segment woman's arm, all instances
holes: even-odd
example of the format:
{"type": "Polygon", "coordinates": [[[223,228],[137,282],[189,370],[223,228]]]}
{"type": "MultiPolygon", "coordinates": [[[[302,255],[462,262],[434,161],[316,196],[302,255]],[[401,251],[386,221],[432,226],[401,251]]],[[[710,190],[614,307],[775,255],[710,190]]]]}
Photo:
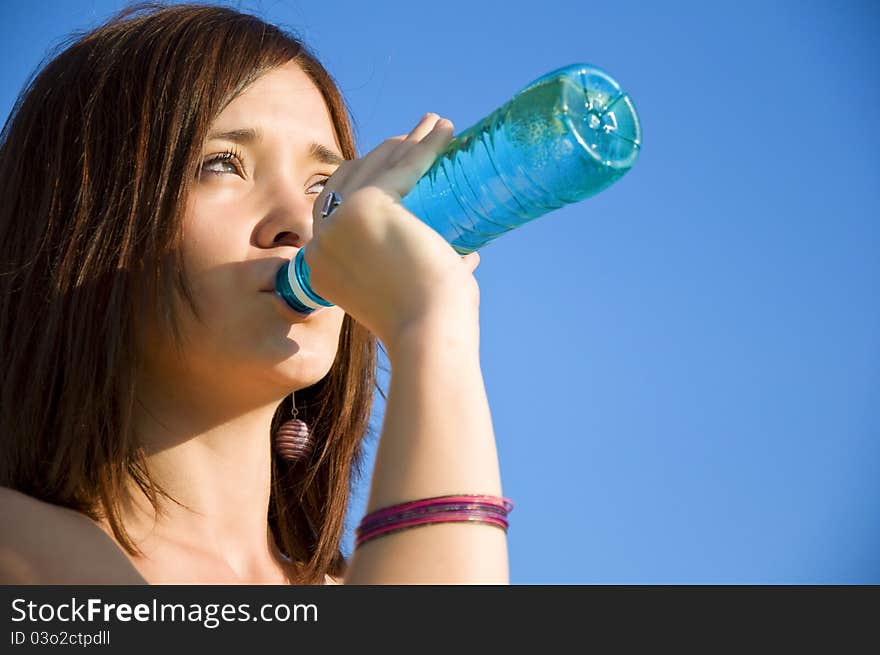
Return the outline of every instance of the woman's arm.
{"type": "MultiPolygon", "coordinates": [[[[333,192],[344,198],[336,211],[325,219],[317,213],[322,205],[320,194],[314,206],[314,235],[303,253],[317,294],[337,304],[380,339],[387,348],[391,365],[391,379],[384,424],[376,459],[368,512],[399,503],[444,495],[475,494],[501,495],[500,477],[490,414],[479,364],[479,289],[472,273],[480,259],[476,252],[462,258],[444,238],[399,203],[452,140],[453,125],[435,114],[426,114],[409,135],[389,139],[361,159],[344,162],[327,181],[322,195],[333,192]]],[[[355,549],[344,578],[347,584],[466,583],[508,583],[506,534],[498,527],[470,522],[421,526],[371,539],[355,549]]]]}
{"type": "MultiPolygon", "coordinates": [[[[391,377],[383,429],[375,463],[367,512],[406,501],[441,495],[476,493],[502,496],[499,468],[491,418],[479,363],[478,324],[476,319],[457,323],[457,328],[438,322],[411,330],[389,351],[391,377]]],[[[365,542],[352,555],[344,583],[351,584],[509,584],[506,534],[497,527],[476,523],[443,523],[404,530],[365,542]]]]}

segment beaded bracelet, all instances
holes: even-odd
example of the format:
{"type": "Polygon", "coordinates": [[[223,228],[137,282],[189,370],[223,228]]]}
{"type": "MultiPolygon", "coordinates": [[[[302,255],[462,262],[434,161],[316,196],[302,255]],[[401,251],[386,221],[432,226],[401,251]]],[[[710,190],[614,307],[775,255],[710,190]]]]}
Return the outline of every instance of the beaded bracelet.
{"type": "Polygon", "coordinates": [[[506,532],[508,527],[506,516],[513,508],[513,504],[509,499],[496,496],[473,494],[440,496],[402,503],[375,511],[364,517],[356,531],[356,547],[376,537],[423,525],[452,522],[476,522],[497,526],[506,532]]]}

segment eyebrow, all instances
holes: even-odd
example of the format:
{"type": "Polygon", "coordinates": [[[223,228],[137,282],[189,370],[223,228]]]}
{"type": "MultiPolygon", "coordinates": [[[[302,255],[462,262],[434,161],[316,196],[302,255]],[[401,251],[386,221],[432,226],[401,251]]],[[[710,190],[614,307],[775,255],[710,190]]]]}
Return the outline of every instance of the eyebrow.
{"type": "MultiPolygon", "coordinates": [[[[263,137],[262,131],[252,128],[240,128],[227,131],[219,132],[213,132],[208,135],[208,140],[218,139],[230,141],[244,145],[249,145],[255,143],[259,143],[263,137]]],[[[345,159],[333,149],[316,142],[309,143],[309,157],[321,163],[332,165],[338,165],[343,163],[345,159]]]]}
{"type": "Polygon", "coordinates": [[[309,156],[314,159],[322,163],[330,165],[340,165],[346,160],[334,150],[316,142],[309,143],[309,156]]]}

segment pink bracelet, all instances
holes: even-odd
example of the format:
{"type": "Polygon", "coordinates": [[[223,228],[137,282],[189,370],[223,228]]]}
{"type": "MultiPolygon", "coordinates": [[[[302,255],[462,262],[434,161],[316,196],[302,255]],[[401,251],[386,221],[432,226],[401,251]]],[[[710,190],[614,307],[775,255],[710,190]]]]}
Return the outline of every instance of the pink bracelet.
{"type": "Polygon", "coordinates": [[[383,527],[367,532],[359,534],[355,546],[359,546],[368,541],[374,538],[384,535],[423,525],[428,525],[440,523],[461,522],[473,522],[494,525],[501,528],[506,532],[508,525],[507,520],[494,518],[475,516],[471,514],[462,514],[450,513],[434,517],[398,523],[383,527]]]}
{"type": "Polygon", "coordinates": [[[502,506],[507,513],[514,508],[512,501],[506,498],[496,496],[473,494],[471,495],[455,495],[431,497],[415,501],[409,501],[375,511],[365,517],[365,520],[389,514],[395,514],[401,511],[442,503],[444,504],[453,502],[466,503],[482,503],[496,507],[502,506]]]}
{"type": "Polygon", "coordinates": [[[402,503],[375,511],[364,517],[356,531],[356,547],[369,540],[379,536],[423,525],[446,522],[477,522],[498,526],[506,532],[509,525],[505,517],[513,508],[513,503],[509,499],[496,496],[473,494],[440,496],[402,503]]]}
{"type": "Polygon", "coordinates": [[[375,528],[423,516],[429,516],[441,513],[456,512],[471,513],[505,519],[508,512],[502,507],[495,505],[471,503],[436,503],[432,505],[413,509],[406,509],[395,514],[365,517],[358,528],[362,532],[370,531],[375,528]]]}

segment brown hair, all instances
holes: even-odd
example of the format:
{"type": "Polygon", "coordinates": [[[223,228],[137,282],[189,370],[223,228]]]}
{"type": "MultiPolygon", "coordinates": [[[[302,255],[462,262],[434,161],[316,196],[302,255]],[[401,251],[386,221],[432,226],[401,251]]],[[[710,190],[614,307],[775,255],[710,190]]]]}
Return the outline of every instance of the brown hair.
{"type": "MultiPolygon", "coordinates": [[[[253,16],[220,6],[144,4],[130,6],[93,31],[71,35],[72,44],[40,66],[21,92],[0,137],[0,484],[109,522],[117,541],[132,555],[139,552],[121,522],[126,483],[132,478],[156,508],[163,490],[152,480],[132,426],[140,307],[148,307],[181,348],[174,298],[183,298],[197,315],[181,257],[182,216],[210,123],[235,96],[264,73],[295,58],[324,96],[344,157],[356,157],[348,110],[332,78],[298,38],[253,16]]],[[[376,363],[376,341],[370,333],[346,315],[335,360],[326,378],[297,394],[318,443],[310,460],[291,465],[274,457],[269,521],[280,550],[303,565],[295,581],[300,584],[320,583],[324,574],[343,575],[346,563],[340,546],[351,485],[361,473],[362,443],[368,429],[376,363]]],[[[291,413],[289,395],[275,412],[270,431],[291,413]]]]}

